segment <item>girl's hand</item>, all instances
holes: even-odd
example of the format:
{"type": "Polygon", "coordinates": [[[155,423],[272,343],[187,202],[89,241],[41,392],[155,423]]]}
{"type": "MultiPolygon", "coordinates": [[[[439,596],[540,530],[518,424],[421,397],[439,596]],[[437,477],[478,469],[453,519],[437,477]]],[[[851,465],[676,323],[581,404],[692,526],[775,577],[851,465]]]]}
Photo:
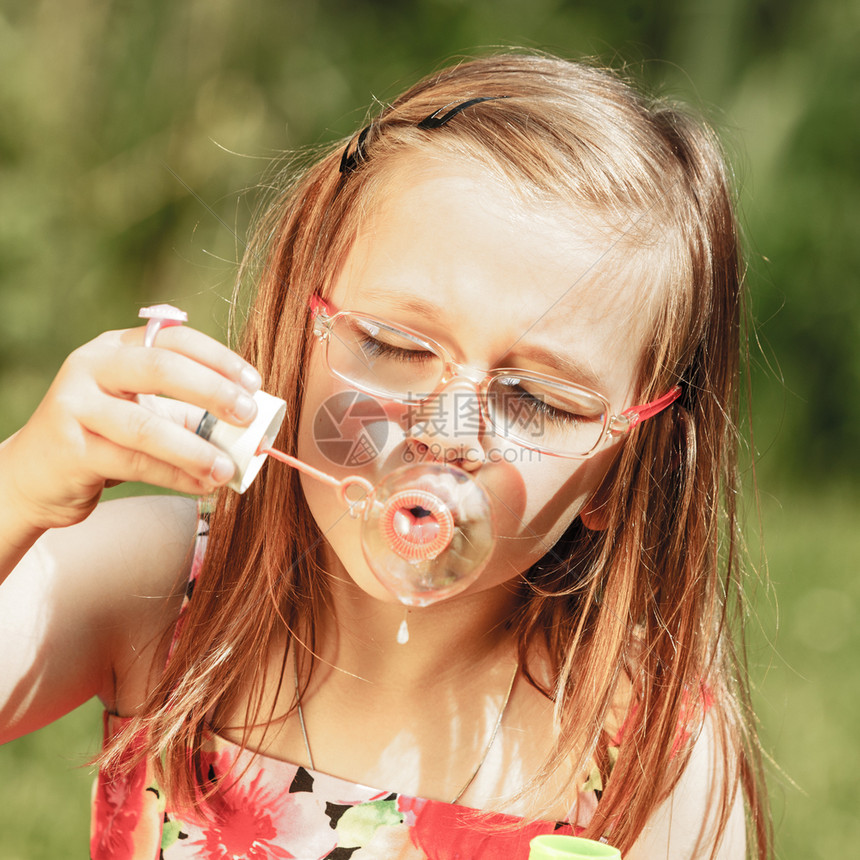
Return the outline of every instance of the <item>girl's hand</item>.
{"type": "Polygon", "coordinates": [[[94,509],[104,488],[128,480],[145,482],[185,493],[203,494],[231,479],[235,468],[224,454],[194,433],[205,410],[230,423],[242,426],[249,424],[257,412],[251,396],[261,385],[258,371],[222,344],[186,326],[162,328],[153,347],[144,347],[144,328],[105,333],[71,353],[28,423],[0,447],[0,484],[21,520],[30,529],[39,530],[67,526],[84,520],[94,509]]]}

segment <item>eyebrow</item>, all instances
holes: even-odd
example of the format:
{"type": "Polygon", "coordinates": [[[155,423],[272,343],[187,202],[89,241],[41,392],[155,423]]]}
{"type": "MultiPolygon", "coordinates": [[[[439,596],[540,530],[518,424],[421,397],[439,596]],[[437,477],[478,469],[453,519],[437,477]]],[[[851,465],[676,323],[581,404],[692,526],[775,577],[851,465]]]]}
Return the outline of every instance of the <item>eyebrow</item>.
{"type": "Polygon", "coordinates": [[[541,363],[551,368],[558,376],[566,381],[600,392],[605,390],[604,382],[601,377],[581,363],[538,345],[518,345],[518,354],[524,358],[541,363]]]}
{"type": "MultiPolygon", "coordinates": [[[[601,377],[581,363],[537,344],[529,345],[516,341],[518,355],[526,359],[540,363],[552,369],[552,374],[566,381],[600,392],[605,390],[604,382],[601,377]]],[[[416,296],[372,288],[368,288],[364,294],[371,299],[384,302],[396,309],[437,320],[442,319],[444,315],[444,309],[439,305],[416,296]]]]}
{"type": "Polygon", "coordinates": [[[416,314],[416,315],[438,319],[442,316],[443,310],[441,306],[415,296],[371,288],[367,288],[365,292],[366,296],[373,300],[383,302],[400,310],[416,314]]]}

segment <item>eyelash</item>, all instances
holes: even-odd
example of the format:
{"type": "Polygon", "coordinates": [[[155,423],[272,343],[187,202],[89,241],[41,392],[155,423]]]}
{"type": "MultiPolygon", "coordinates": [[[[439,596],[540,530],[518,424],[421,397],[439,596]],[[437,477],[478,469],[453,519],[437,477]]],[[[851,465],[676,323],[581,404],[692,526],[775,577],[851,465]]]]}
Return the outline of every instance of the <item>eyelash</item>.
{"type": "Polygon", "coordinates": [[[362,335],[361,346],[363,351],[375,357],[389,357],[405,362],[415,363],[430,360],[437,356],[426,350],[409,350],[394,346],[367,335],[362,335]]]}
{"type": "Polygon", "coordinates": [[[572,413],[559,409],[548,404],[544,401],[523,390],[518,395],[518,399],[528,401],[529,407],[556,424],[565,425],[581,423],[583,418],[572,413]]]}

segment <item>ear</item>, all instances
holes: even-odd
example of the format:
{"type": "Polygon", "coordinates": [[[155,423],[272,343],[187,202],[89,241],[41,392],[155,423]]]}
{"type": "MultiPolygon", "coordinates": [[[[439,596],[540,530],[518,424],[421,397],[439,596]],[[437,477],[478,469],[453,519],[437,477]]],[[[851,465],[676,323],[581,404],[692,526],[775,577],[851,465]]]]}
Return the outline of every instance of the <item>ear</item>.
{"type": "Polygon", "coordinates": [[[580,511],[580,518],[583,525],[588,529],[594,531],[603,531],[607,529],[609,523],[610,509],[610,502],[616,487],[616,478],[619,460],[616,455],[596,489],[580,511]]]}
{"type": "Polygon", "coordinates": [[[584,526],[588,529],[594,531],[602,531],[606,529],[608,524],[608,516],[609,512],[607,495],[604,490],[605,482],[590,498],[580,512],[579,516],[584,526]]]}
{"type": "Polygon", "coordinates": [[[617,490],[617,476],[621,458],[620,457],[621,446],[613,445],[610,450],[612,458],[597,487],[580,511],[579,517],[584,527],[593,531],[604,531],[608,528],[611,508],[611,502],[617,490]]]}

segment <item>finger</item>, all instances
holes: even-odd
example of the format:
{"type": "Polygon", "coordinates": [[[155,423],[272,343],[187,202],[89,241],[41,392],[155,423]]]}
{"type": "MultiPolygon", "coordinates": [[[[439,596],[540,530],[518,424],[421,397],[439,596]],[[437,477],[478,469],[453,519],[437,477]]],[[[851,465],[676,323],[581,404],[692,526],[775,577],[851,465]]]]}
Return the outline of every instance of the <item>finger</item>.
{"type": "Polygon", "coordinates": [[[248,425],[256,415],[256,405],[247,389],[216,371],[183,354],[159,348],[132,347],[115,351],[110,360],[100,361],[96,374],[98,384],[104,392],[126,399],[136,395],[164,395],[172,399],[190,403],[211,412],[219,418],[235,425],[248,425]]]}
{"type": "Polygon", "coordinates": [[[195,432],[207,411],[203,408],[167,397],[161,397],[153,395],[139,395],[136,399],[141,406],[185,429],[195,432]]]}
{"type": "MultiPolygon", "coordinates": [[[[151,467],[154,461],[177,470],[206,485],[221,485],[233,476],[235,467],[231,460],[213,445],[195,434],[189,427],[157,414],[131,401],[100,397],[81,417],[81,424],[90,434],[111,443],[124,452],[124,457],[111,464],[113,470],[100,472],[107,478],[129,480],[150,480],[129,475],[140,475],[143,469],[151,467]],[[122,472],[117,472],[117,464],[123,464],[122,472]]],[[[190,420],[190,412],[185,419],[190,420]]]]}
{"type": "Polygon", "coordinates": [[[105,483],[107,487],[128,481],[141,482],[192,495],[203,495],[215,491],[221,482],[201,480],[185,472],[175,465],[157,459],[143,452],[124,449],[110,441],[91,435],[89,443],[91,461],[100,472],[112,476],[105,483]]]}
{"type": "MultiPolygon", "coordinates": [[[[253,394],[261,387],[261,379],[257,370],[233,351],[218,341],[192,328],[185,326],[170,326],[159,331],[152,348],[169,350],[186,356],[226,377],[253,394]]],[[[146,326],[127,330],[121,333],[121,341],[128,345],[143,346],[146,326]]]]}

